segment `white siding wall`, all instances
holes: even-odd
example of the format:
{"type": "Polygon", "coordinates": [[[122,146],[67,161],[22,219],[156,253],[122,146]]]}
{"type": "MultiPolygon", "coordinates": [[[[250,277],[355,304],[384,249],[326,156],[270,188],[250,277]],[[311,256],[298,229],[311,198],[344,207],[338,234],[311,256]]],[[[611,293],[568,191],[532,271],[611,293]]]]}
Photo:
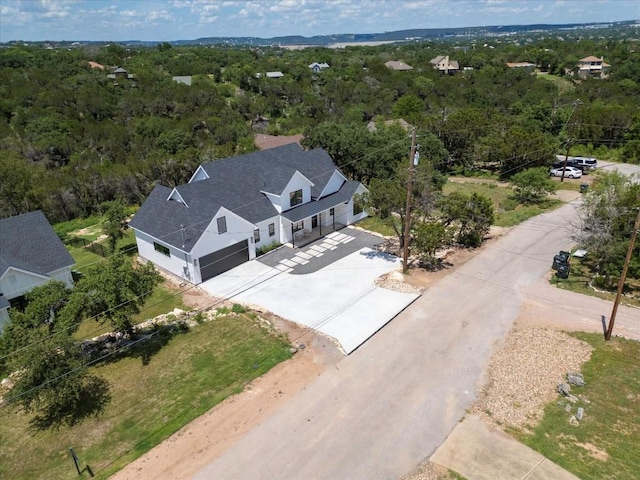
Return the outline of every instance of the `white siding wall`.
{"type": "Polygon", "coordinates": [[[275,216],[271,218],[262,222],[258,222],[257,226],[260,231],[260,242],[255,243],[255,249],[271,244],[274,242],[282,243],[281,238],[280,224],[279,220],[279,216],[275,216]],[[268,226],[272,223],[274,224],[275,234],[274,236],[269,236],[269,230],[268,226]]]}
{"type": "MultiPolygon", "coordinates": [[[[353,216],[353,199],[351,199],[348,204],[348,207],[345,215],[348,220],[345,224],[349,225],[357,221],[367,217],[367,213],[365,208],[361,213],[353,216]]],[[[368,191],[364,186],[360,185],[356,190],[355,195],[360,195],[368,191]]]]}
{"type": "Polygon", "coordinates": [[[190,257],[184,252],[179,250],[174,247],[157,240],[146,234],[134,229],[139,255],[144,259],[150,261],[159,267],[172,273],[178,277],[193,282],[194,272],[190,257]],[[170,257],[154,249],[154,242],[158,243],[170,249],[170,257]]]}
{"type": "Polygon", "coordinates": [[[19,270],[10,267],[5,273],[0,282],[0,289],[8,300],[21,296],[28,292],[33,288],[37,286],[44,285],[49,279],[45,276],[32,274],[19,270]]]}
{"type": "Polygon", "coordinates": [[[296,171],[283,191],[282,195],[280,197],[280,201],[281,211],[285,211],[291,209],[290,200],[290,193],[298,190],[302,190],[302,204],[311,201],[311,183],[308,179],[298,172],[296,171]]]}
{"type": "Polygon", "coordinates": [[[71,267],[69,266],[55,271],[49,272],[49,275],[52,280],[61,281],[65,283],[67,287],[72,288],[74,283],[73,278],[71,272],[71,267]]]}
{"type": "Polygon", "coordinates": [[[8,308],[3,308],[5,309],[0,309],[0,333],[1,335],[4,325],[9,321],[9,317],[8,308]]]}
{"type": "MultiPolygon", "coordinates": [[[[252,223],[247,221],[223,207],[216,214],[214,218],[191,251],[191,257],[195,260],[226,247],[233,245],[244,240],[248,240],[249,250],[249,259],[255,259],[255,247],[253,243],[253,231],[255,227],[252,223]],[[218,233],[217,219],[223,216],[225,217],[227,229],[226,233],[218,233]]],[[[199,271],[200,266],[194,263],[194,283],[201,283],[201,277],[199,271]]]]}

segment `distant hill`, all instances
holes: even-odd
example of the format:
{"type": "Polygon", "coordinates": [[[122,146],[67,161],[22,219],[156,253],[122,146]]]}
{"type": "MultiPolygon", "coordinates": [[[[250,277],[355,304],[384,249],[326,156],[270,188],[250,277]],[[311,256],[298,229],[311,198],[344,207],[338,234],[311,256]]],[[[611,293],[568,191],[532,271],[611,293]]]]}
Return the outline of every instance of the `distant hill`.
{"type": "Polygon", "coordinates": [[[274,46],[272,45],[289,46],[309,45],[324,46],[340,43],[387,42],[391,41],[430,40],[460,37],[493,36],[531,32],[551,32],[563,30],[586,29],[591,29],[628,26],[636,24],[635,20],[622,22],[557,24],[511,25],[472,27],[446,28],[412,29],[370,34],[339,34],[307,37],[298,35],[267,38],[251,37],[206,37],[193,40],[181,40],[170,43],[177,45],[228,44],[233,45],[274,46]]]}
{"type": "MultiPolygon", "coordinates": [[[[251,37],[205,37],[192,40],[180,40],[167,42],[175,46],[186,45],[218,45],[241,46],[327,46],[346,43],[423,41],[434,40],[446,41],[462,38],[475,38],[503,36],[516,34],[557,33],[564,31],[574,31],[613,28],[626,28],[639,25],[636,20],[615,22],[555,24],[510,25],[471,27],[415,29],[402,30],[379,33],[350,33],[307,37],[299,35],[283,36],[269,38],[251,37]]],[[[117,42],[124,45],[144,47],[151,47],[163,42],[159,41],[150,41],[130,40],[117,42]]],[[[105,44],[113,42],[85,41],[81,42],[7,42],[7,44],[21,43],[54,43],[58,45],[94,44],[105,44]]]]}

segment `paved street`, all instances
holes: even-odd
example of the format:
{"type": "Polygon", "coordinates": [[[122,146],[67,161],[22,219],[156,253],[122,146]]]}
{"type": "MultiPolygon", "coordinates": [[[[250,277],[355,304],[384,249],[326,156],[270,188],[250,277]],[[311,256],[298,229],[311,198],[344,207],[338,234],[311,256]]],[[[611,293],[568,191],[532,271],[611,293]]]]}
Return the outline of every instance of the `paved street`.
{"type": "Polygon", "coordinates": [[[519,313],[522,300],[520,289],[540,279],[549,268],[554,253],[570,246],[567,219],[575,215],[574,205],[568,204],[558,210],[527,221],[431,288],[358,350],[338,364],[336,369],[320,376],[316,382],[197,475],[197,479],[220,478],[252,478],[377,479],[398,478],[407,473],[440,445],[474,400],[476,387],[486,364],[519,313]]]}

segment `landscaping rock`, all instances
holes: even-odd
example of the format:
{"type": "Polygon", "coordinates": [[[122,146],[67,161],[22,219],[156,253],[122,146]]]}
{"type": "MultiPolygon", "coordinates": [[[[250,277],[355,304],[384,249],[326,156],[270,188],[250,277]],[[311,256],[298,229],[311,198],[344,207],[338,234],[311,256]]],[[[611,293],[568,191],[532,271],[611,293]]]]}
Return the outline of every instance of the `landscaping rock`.
{"type": "Polygon", "coordinates": [[[292,348],[289,348],[289,352],[292,354],[293,354],[297,353],[298,349],[294,347],[290,347],[292,348]]]}
{"type": "Polygon", "coordinates": [[[0,383],[1,386],[7,388],[7,389],[11,389],[14,385],[13,381],[9,378],[4,378],[0,383]]]}
{"type": "Polygon", "coordinates": [[[579,422],[576,417],[572,415],[569,420],[570,425],[574,426],[578,426],[579,424],[579,422]]]}
{"type": "Polygon", "coordinates": [[[586,383],[583,376],[581,372],[573,373],[569,372],[571,373],[567,373],[567,380],[569,384],[582,387],[582,386],[586,385],[586,383]]]}
{"type": "Polygon", "coordinates": [[[557,392],[565,396],[569,396],[570,394],[571,388],[569,384],[565,383],[559,383],[557,387],[557,392]]]}
{"type": "Polygon", "coordinates": [[[583,407],[579,407],[577,410],[576,416],[577,420],[581,421],[584,415],[584,409],[583,407]]]}
{"type": "Polygon", "coordinates": [[[571,405],[570,404],[566,404],[565,407],[565,411],[568,413],[570,413],[572,409],[571,405]]]}
{"type": "Polygon", "coordinates": [[[578,398],[570,394],[566,397],[569,402],[576,404],[579,400],[578,398]]]}

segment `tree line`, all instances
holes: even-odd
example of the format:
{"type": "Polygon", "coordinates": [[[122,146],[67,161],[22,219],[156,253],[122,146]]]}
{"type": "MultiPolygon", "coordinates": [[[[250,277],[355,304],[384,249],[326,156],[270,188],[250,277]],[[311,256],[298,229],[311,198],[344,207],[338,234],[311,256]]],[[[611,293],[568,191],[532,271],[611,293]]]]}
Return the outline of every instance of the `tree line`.
{"type": "Polygon", "coordinates": [[[436,137],[446,152],[442,169],[462,174],[486,168],[508,177],[527,167],[547,165],[569,137],[568,120],[575,99],[584,102],[571,121],[574,143],[637,163],[640,151],[640,119],[637,98],[640,80],[639,55],[627,40],[561,42],[551,38],[525,46],[495,42],[490,48],[474,43],[455,46],[430,42],[333,50],[322,48],[290,51],[273,48],[175,47],[163,43],[156,48],[134,49],[114,44],[100,48],[50,50],[40,47],[16,46],[0,49],[0,216],[4,217],[41,208],[52,222],[87,216],[97,211],[102,203],[120,197],[128,204],[141,203],[156,183],[172,186],[187,181],[198,163],[252,151],[254,133],[284,134],[305,133],[317,145],[327,146],[349,176],[365,181],[390,175],[408,146],[388,142],[383,133],[374,134],[366,129],[368,122],[399,118],[436,137]],[[577,82],[563,74],[583,55],[603,56],[612,66],[611,77],[577,82]],[[442,75],[431,67],[429,59],[443,53],[474,69],[454,75],[442,75]],[[505,61],[528,60],[541,64],[557,82],[518,69],[506,69],[505,61]],[[401,60],[413,66],[412,71],[394,71],[384,66],[387,60],[401,60]],[[115,66],[124,67],[133,79],[107,77],[115,66]],[[331,67],[315,75],[307,66],[313,62],[327,62],[331,67]],[[192,75],[191,86],[172,81],[173,75],[192,75]],[[274,80],[258,73],[280,70],[285,76],[274,80]],[[91,68],[89,61],[101,63],[106,69],[91,68]]]}

